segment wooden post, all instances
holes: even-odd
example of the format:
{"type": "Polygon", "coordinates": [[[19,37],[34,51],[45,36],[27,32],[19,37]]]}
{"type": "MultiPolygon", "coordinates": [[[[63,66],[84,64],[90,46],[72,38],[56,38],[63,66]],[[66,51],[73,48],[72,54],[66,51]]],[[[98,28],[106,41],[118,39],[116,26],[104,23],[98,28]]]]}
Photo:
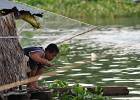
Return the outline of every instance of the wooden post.
{"type": "Polygon", "coordinates": [[[11,83],[25,79],[26,76],[25,69],[27,66],[26,67],[26,62],[24,58],[24,54],[22,50],[21,46],[18,40],[16,31],[15,18],[13,13],[10,13],[10,14],[3,16],[0,17],[0,86],[11,83]],[[12,37],[14,38],[11,38],[12,37]]]}

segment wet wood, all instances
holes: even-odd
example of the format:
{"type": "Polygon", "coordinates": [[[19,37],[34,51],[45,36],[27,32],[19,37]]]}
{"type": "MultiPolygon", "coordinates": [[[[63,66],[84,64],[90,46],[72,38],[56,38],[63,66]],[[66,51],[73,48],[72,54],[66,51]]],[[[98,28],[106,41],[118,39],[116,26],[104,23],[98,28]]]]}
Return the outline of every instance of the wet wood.
{"type": "Polygon", "coordinates": [[[6,97],[8,98],[4,97],[8,100],[30,100],[30,94],[26,93],[21,93],[23,92],[19,93],[14,93],[14,91],[12,95],[11,93],[9,96],[6,97]]]}
{"type": "MultiPolygon", "coordinates": [[[[129,91],[127,87],[125,86],[105,86],[101,87],[103,88],[103,95],[106,96],[117,96],[128,95],[129,93],[129,91]]],[[[89,90],[92,90],[93,89],[94,91],[95,87],[88,87],[89,90]]]]}
{"type": "MultiPolygon", "coordinates": [[[[25,90],[24,92],[20,91],[22,92],[18,91],[20,92],[13,92],[5,95],[4,98],[6,99],[0,99],[1,100],[52,100],[52,95],[57,92],[61,93],[59,94],[66,92],[70,94],[71,94],[71,89],[70,87],[68,88],[54,88],[54,90],[53,91],[49,89],[45,88],[44,89],[44,90],[33,91],[29,91],[25,90]]],[[[125,96],[129,94],[129,91],[127,87],[123,86],[106,86],[102,87],[103,89],[103,95],[106,96],[125,96]]],[[[96,90],[95,89],[95,87],[85,87],[90,91],[96,90]]]]}
{"type": "MultiPolygon", "coordinates": [[[[103,89],[103,95],[106,96],[117,96],[128,95],[129,93],[129,91],[127,87],[125,86],[106,86],[102,87],[103,89]]],[[[59,91],[61,93],[68,91],[70,91],[71,88],[57,88],[53,90],[55,91],[53,92],[58,92],[59,91]]],[[[87,87],[88,90],[92,92],[94,89],[95,91],[95,87],[87,87]]]]}
{"type": "Polygon", "coordinates": [[[50,91],[38,91],[34,92],[31,92],[31,99],[30,97],[31,100],[33,99],[37,100],[35,99],[40,100],[52,100],[52,92],[50,91]]]}
{"type": "Polygon", "coordinates": [[[30,92],[26,90],[22,91],[18,90],[20,91],[15,91],[3,94],[0,99],[1,100],[52,100],[52,91],[49,90],[45,91],[46,90],[42,91],[37,90],[39,91],[30,91],[30,92]]]}

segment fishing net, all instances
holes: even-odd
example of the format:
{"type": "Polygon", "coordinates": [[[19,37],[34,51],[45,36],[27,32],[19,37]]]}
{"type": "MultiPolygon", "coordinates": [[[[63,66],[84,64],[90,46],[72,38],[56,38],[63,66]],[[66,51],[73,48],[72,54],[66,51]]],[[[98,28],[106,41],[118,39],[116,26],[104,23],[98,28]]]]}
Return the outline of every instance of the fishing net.
{"type": "Polygon", "coordinates": [[[96,27],[95,26],[80,22],[80,21],[75,20],[59,15],[56,14],[51,12],[45,11],[44,12],[43,17],[38,19],[41,24],[41,28],[36,30],[37,29],[33,29],[32,26],[26,23],[25,23],[23,27],[23,24],[21,24],[25,22],[23,22],[19,21],[17,27],[20,27],[17,29],[21,29],[22,26],[22,30],[20,34],[21,38],[21,43],[23,47],[26,46],[34,45],[35,46],[42,45],[44,47],[48,45],[50,43],[54,43],[58,44],[63,42],[69,40],[71,41],[70,37],[71,38],[79,34],[83,34],[82,33],[92,29],[96,27]]]}
{"type": "Polygon", "coordinates": [[[27,62],[22,51],[23,46],[24,47],[31,46],[41,46],[45,47],[50,43],[54,43],[58,44],[66,42],[71,42],[73,38],[86,33],[90,31],[91,29],[95,29],[95,27],[91,25],[74,20],[51,12],[44,11],[44,13],[43,18],[38,18],[38,19],[41,24],[41,28],[39,29],[34,29],[32,26],[25,22],[21,20],[16,21],[16,25],[15,24],[15,20],[13,14],[11,14],[4,16],[0,18],[0,29],[1,33],[0,42],[1,42],[0,47],[1,51],[0,58],[0,68],[1,66],[0,75],[0,84],[1,86],[7,84],[16,82],[15,84],[7,85],[3,87],[0,88],[0,90],[2,90],[10,88],[27,83],[31,81],[35,80],[39,77],[37,76],[29,80],[25,80],[26,76],[26,67],[27,69],[26,62],[27,62]],[[16,32],[16,26],[17,27],[18,32],[17,30],[16,32]]]}

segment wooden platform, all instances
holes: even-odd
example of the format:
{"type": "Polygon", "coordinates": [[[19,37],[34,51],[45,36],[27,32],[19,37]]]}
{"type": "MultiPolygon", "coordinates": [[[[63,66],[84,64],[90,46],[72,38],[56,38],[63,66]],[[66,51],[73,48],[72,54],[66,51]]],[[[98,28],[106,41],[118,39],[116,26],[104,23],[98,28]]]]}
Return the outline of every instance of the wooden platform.
{"type": "MultiPolygon", "coordinates": [[[[103,89],[103,95],[106,96],[117,96],[128,95],[129,93],[129,91],[127,87],[125,86],[106,86],[102,87],[103,89]]],[[[63,92],[67,91],[68,90],[72,88],[57,88],[53,90],[55,91],[54,92],[58,91],[63,92]]],[[[87,89],[91,91],[96,89],[94,88],[96,87],[87,87],[87,89]]]]}
{"type": "MultiPolygon", "coordinates": [[[[129,93],[129,91],[127,87],[125,86],[106,86],[101,88],[103,88],[103,95],[106,96],[115,96],[128,95],[129,93]]],[[[88,88],[89,90],[93,88],[88,88]]],[[[94,88],[95,90],[95,87],[94,88]]]]}
{"type": "MultiPolygon", "coordinates": [[[[55,88],[54,91],[47,89],[44,88],[43,90],[33,91],[28,91],[26,90],[22,91],[18,91],[12,92],[5,94],[2,96],[1,96],[0,100],[52,100],[52,94],[59,91],[61,93],[65,92],[71,89],[70,87],[68,88],[55,88]]],[[[101,88],[103,88],[103,95],[106,96],[125,96],[129,94],[129,91],[127,87],[123,86],[106,86],[101,88]]],[[[94,87],[85,87],[90,91],[95,89],[95,87],[94,87]]]]}

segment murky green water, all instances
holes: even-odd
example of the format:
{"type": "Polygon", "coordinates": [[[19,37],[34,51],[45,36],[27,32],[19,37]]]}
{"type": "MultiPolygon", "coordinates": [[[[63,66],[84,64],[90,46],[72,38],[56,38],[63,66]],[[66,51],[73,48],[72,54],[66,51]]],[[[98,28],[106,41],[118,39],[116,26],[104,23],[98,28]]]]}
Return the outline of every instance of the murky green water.
{"type": "MultiPolygon", "coordinates": [[[[127,100],[140,100],[140,28],[139,24],[134,26],[124,27],[107,26],[103,28],[96,30],[90,32],[77,37],[72,39],[69,41],[65,42],[69,47],[70,51],[65,55],[61,55],[54,64],[55,63],[57,67],[52,69],[49,68],[49,70],[55,70],[59,73],[58,74],[51,77],[44,78],[43,80],[50,82],[57,79],[59,80],[63,80],[67,81],[71,83],[75,82],[79,82],[84,85],[90,85],[113,86],[128,86],[130,93],[131,94],[126,97],[113,97],[114,99],[127,100]]],[[[62,21],[59,19],[55,19],[54,17],[54,19],[45,23],[43,28],[39,30],[33,30],[28,27],[24,27],[24,31],[22,34],[21,42],[23,46],[37,45],[41,45],[44,47],[51,42],[56,43],[74,35],[75,34],[85,31],[89,26],[90,25],[81,24],[77,22],[78,23],[71,23],[67,21],[62,21]],[[59,20],[59,24],[55,22],[59,20]],[[66,24],[61,24],[63,23],[68,23],[66,24]]]]}

